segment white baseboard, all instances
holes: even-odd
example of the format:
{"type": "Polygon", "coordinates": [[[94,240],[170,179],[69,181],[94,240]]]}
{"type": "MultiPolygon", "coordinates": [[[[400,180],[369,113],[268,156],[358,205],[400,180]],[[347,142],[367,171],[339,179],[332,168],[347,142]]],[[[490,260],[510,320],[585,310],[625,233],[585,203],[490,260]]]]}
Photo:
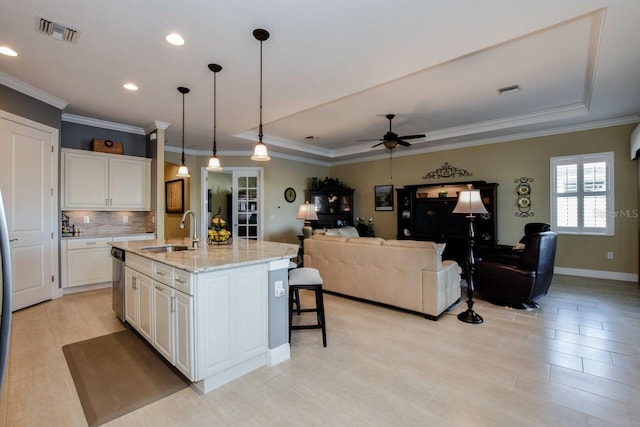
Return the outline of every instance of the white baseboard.
{"type": "Polygon", "coordinates": [[[290,359],[290,344],[286,343],[276,348],[268,350],[266,356],[266,366],[272,367],[290,359]]]}
{"type": "Polygon", "coordinates": [[[579,269],[560,267],[554,267],[554,274],[574,276],[594,278],[603,279],[624,281],[633,282],[638,282],[638,274],[627,273],[584,269],[579,269]]]}
{"type": "Polygon", "coordinates": [[[64,295],[93,290],[107,288],[112,286],[111,282],[100,283],[96,284],[80,286],[64,288],[62,290],[64,295]]]}

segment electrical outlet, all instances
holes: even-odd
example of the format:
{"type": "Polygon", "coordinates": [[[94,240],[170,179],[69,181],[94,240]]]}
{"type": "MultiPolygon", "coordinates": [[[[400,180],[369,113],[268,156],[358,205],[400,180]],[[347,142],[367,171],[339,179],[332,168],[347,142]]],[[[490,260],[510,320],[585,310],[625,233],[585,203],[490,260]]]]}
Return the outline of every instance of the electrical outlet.
{"type": "Polygon", "coordinates": [[[284,281],[280,280],[275,282],[275,291],[274,293],[275,297],[280,297],[284,295],[285,293],[283,282],[284,281]]]}
{"type": "Polygon", "coordinates": [[[612,260],[610,259],[614,259],[614,252],[612,251],[608,251],[607,254],[607,259],[612,260]]]}
{"type": "Polygon", "coordinates": [[[128,223],[128,216],[124,215],[122,218],[123,223],[128,223]]]}
{"type": "Polygon", "coordinates": [[[90,223],[90,216],[84,216],[83,219],[83,223],[87,224],[90,223]]]}

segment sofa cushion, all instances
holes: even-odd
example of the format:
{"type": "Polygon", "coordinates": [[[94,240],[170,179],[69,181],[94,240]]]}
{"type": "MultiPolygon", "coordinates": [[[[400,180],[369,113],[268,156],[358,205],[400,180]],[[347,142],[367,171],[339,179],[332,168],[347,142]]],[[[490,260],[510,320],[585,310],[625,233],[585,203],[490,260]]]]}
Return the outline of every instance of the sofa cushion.
{"type": "Polygon", "coordinates": [[[371,237],[353,237],[351,238],[347,238],[347,243],[352,243],[369,245],[380,246],[385,240],[381,238],[371,237]]]}
{"type": "Polygon", "coordinates": [[[334,235],[320,234],[313,234],[311,238],[315,240],[333,241],[338,242],[345,242],[347,241],[347,237],[338,236],[334,235]]]}
{"type": "Polygon", "coordinates": [[[325,231],[325,235],[331,236],[354,237],[359,237],[359,233],[355,227],[343,227],[339,228],[334,228],[328,229],[325,231]]]}
{"type": "Polygon", "coordinates": [[[386,240],[382,245],[389,246],[399,247],[414,248],[432,248],[438,250],[438,255],[442,256],[446,246],[446,243],[437,243],[429,241],[402,240],[386,240]]]}

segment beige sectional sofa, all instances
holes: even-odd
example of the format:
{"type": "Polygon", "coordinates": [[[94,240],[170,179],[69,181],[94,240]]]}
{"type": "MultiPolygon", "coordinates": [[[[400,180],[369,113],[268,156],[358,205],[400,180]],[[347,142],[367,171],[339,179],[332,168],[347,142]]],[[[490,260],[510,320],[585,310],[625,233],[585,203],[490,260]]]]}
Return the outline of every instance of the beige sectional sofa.
{"type": "Polygon", "coordinates": [[[372,237],[350,237],[315,234],[304,242],[304,266],[318,269],[323,279],[323,290],[396,307],[424,314],[428,318],[436,320],[445,310],[460,300],[460,279],[461,269],[455,261],[442,261],[441,257],[444,245],[431,242],[404,240],[388,240],[372,237]]]}

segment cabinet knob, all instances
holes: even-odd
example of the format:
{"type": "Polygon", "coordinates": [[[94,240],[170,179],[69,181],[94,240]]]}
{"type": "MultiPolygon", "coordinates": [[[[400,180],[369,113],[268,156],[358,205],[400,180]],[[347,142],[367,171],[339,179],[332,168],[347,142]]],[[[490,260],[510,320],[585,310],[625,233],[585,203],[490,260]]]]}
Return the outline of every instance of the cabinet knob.
{"type": "Polygon", "coordinates": [[[184,284],[186,281],[182,279],[178,278],[175,278],[175,281],[179,283],[184,284]]]}

